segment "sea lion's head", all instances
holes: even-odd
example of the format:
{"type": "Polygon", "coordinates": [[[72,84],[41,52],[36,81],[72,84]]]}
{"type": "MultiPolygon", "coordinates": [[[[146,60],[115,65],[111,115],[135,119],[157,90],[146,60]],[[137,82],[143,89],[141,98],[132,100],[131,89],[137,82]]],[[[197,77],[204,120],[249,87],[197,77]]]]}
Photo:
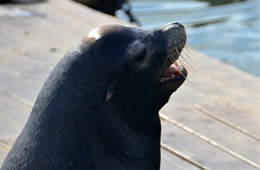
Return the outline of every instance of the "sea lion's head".
{"type": "Polygon", "coordinates": [[[160,28],[149,30],[144,30],[139,28],[116,25],[109,25],[94,29],[82,41],[80,45],[75,48],[80,49],[81,53],[88,59],[88,67],[93,67],[91,72],[98,82],[98,89],[102,83],[102,89],[99,89],[104,95],[104,101],[108,103],[111,102],[120,102],[121,105],[134,105],[137,98],[139,98],[137,104],[143,107],[147,103],[149,107],[153,107],[159,109],[167,102],[171,94],[179,88],[184,81],[187,74],[187,72],[184,67],[179,66],[175,63],[185,45],[186,39],[186,35],[184,27],[180,24],[176,23],[170,23],[160,28]]]}

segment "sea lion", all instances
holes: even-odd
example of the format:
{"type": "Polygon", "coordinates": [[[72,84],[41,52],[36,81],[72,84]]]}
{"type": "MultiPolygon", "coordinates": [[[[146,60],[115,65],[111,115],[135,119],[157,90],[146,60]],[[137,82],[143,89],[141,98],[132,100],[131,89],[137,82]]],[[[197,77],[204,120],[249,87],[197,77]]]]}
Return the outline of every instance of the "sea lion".
{"type": "Polygon", "coordinates": [[[162,27],[151,30],[145,30],[138,28],[115,25],[103,26],[92,31],[77,45],[71,49],[57,65],[48,78],[39,94],[28,120],[24,128],[3,163],[2,170],[56,170],[60,169],[91,170],[160,170],[160,146],[161,126],[158,112],[168,100],[171,94],[184,82],[187,72],[184,67],[173,64],[179,56],[186,43],[186,35],[184,27],[177,23],[171,23],[162,27]]]}

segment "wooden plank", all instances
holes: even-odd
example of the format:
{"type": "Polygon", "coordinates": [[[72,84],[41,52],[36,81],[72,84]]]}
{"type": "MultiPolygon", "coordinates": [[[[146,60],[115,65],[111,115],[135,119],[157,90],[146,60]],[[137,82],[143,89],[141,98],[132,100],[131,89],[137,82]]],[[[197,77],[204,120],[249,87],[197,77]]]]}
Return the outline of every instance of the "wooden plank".
{"type": "MultiPolygon", "coordinates": [[[[194,130],[173,119],[168,117],[167,115],[160,113],[160,117],[164,120],[165,120],[170,123],[170,124],[175,126],[181,129],[202,140],[226,153],[254,167],[260,169],[260,165],[255,162],[254,162],[246,157],[243,156],[219,143],[215,141],[214,141],[206,136],[201,134],[194,130]]],[[[169,149],[172,150],[174,149],[169,149]]],[[[199,165],[198,163],[197,165],[199,165]]]]}
{"type": "Polygon", "coordinates": [[[20,102],[16,99],[13,98],[7,94],[0,91],[0,117],[4,118],[11,123],[12,123],[20,128],[22,128],[26,122],[30,112],[31,112],[31,107],[20,102]]]}
{"type": "Polygon", "coordinates": [[[174,148],[173,148],[170,146],[162,142],[161,143],[161,148],[167,150],[169,154],[170,153],[172,155],[174,155],[190,164],[199,169],[204,170],[208,169],[208,168],[201,164],[189,158],[190,157],[178,151],[174,148]]]}
{"type": "Polygon", "coordinates": [[[209,112],[221,118],[223,118],[234,125],[246,130],[247,131],[255,136],[257,137],[254,137],[260,139],[260,118],[259,114],[253,113],[252,112],[252,111],[237,107],[232,105],[228,103],[213,103],[215,104],[200,106],[204,111],[209,112]]]}
{"type": "MultiPolygon", "coordinates": [[[[23,20],[16,19],[12,20],[3,20],[4,24],[0,29],[0,34],[5,35],[3,38],[4,42],[1,42],[2,46],[7,46],[9,47],[4,49],[4,55],[1,56],[1,60],[3,60],[9,63],[13,60],[18,59],[16,60],[24,60],[23,58],[29,60],[33,63],[37,63],[45,66],[53,67],[57,62],[71,46],[79,40],[82,36],[74,36],[70,34],[67,36],[63,36],[67,34],[68,30],[64,31],[64,29],[59,29],[59,33],[55,33],[57,28],[53,27],[53,23],[45,18],[29,18],[31,19],[23,20]],[[10,56],[8,55],[14,56],[8,59],[4,56],[10,56]],[[16,25],[19,25],[20,29],[16,29],[16,25]],[[12,32],[12,36],[8,31],[12,32]],[[54,53],[53,49],[57,49],[54,53]],[[24,34],[25,31],[28,34],[24,34]],[[71,35],[72,37],[68,36],[71,35]],[[19,56],[22,58],[20,59],[19,56]]],[[[46,8],[46,12],[52,12],[47,10],[51,8],[46,8]]]]}
{"type": "Polygon", "coordinates": [[[260,142],[240,132],[233,128],[229,127],[224,124],[209,117],[202,115],[199,111],[195,110],[192,112],[172,112],[174,108],[167,107],[162,111],[175,120],[190,128],[213,141],[223,146],[225,150],[229,152],[229,151],[234,152],[239,155],[248,159],[258,164],[260,164],[259,156],[260,152],[259,148],[260,142]]]}
{"type": "Polygon", "coordinates": [[[256,169],[258,169],[236,158],[209,144],[198,138],[197,138],[189,133],[184,131],[178,127],[174,126],[167,122],[162,123],[162,142],[174,148],[180,152],[184,154],[189,156],[189,158],[195,162],[197,162],[206,167],[209,169],[230,169],[230,168],[238,170],[243,170],[248,169],[246,170],[256,169]]]}
{"type": "MultiPolygon", "coordinates": [[[[204,55],[194,51],[193,49],[188,51],[196,54],[196,58],[193,59],[192,66],[187,65],[192,68],[189,72],[188,80],[185,82],[185,86],[189,87],[193,90],[188,92],[194,94],[197,98],[196,102],[202,100],[206,103],[214,103],[218,102],[223,103],[229,103],[234,106],[248,110],[254,113],[259,114],[260,88],[258,85],[260,79],[256,77],[247,74],[240,70],[236,69],[232,67],[227,67],[227,65],[218,61],[214,59],[210,59],[204,55]],[[230,74],[230,71],[233,75],[233,78],[230,74]],[[214,72],[212,71],[214,67],[214,72]]],[[[189,58],[187,52],[182,53],[183,58],[189,58]]],[[[182,90],[180,95],[184,96],[186,92],[182,90]]]]}
{"type": "Polygon", "coordinates": [[[6,157],[7,153],[7,151],[2,150],[0,146],[0,168],[3,162],[5,157],[6,157]]]}
{"type": "Polygon", "coordinates": [[[0,141],[5,143],[6,144],[10,147],[14,144],[13,143],[20,132],[21,132],[22,128],[18,127],[13,125],[13,123],[9,123],[11,122],[5,120],[0,117],[0,141]]]}
{"type": "Polygon", "coordinates": [[[3,65],[13,66],[14,64],[19,66],[18,62],[27,60],[30,64],[37,63],[52,68],[71,46],[77,42],[93,28],[103,24],[122,23],[112,17],[105,17],[101,14],[97,14],[85,9],[85,7],[76,3],[65,1],[61,3],[54,1],[52,3],[44,4],[38,4],[27,6],[9,6],[12,8],[41,14],[43,17],[34,16],[24,19],[17,17],[10,20],[3,20],[4,24],[0,29],[0,33],[5,36],[3,38],[4,41],[0,43],[0,49],[2,45],[3,54],[1,60],[4,60],[3,65]],[[79,14],[85,16],[85,20],[90,20],[98,24],[91,24],[84,22],[77,17],[79,14]],[[68,10],[75,14],[76,18],[65,12],[64,11],[68,10]],[[20,29],[15,29],[18,24],[20,29]],[[8,58],[3,56],[15,56],[8,58]],[[90,14],[96,17],[89,17],[90,14]],[[8,33],[12,31],[12,35],[8,33]],[[62,17],[62,22],[59,21],[62,17]],[[70,9],[76,10],[74,12],[70,9]],[[100,21],[101,17],[103,21],[100,21]],[[54,23],[60,23],[58,24],[52,24],[54,23]],[[54,7],[56,2],[56,7],[54,7]],[[18,56],[23,56],[19,58],[18,56]]]}
{"type": "Polygon", "coordinates": [[[178,170],[199,170],[199,168],[196,168],[198,167],[192,165],[176,156],[167,151],[163,149],[161,149],[161,170],[173,170],[171,169],[178,170]]]}
{"type": "MultiPolygon", "coordinates": [[[[203,106],[216,104],[217,100],[216,99],[212,99],[210,95],[214,95],[225,96],[216,92],[207,90],[207,95],[193,92],[195,90],[186,86],[181,88],[177,93],[177,97],[175,96],[173,96],[169,103],[160,111],[166,114],[170,117],[199,132],[208,137],[214,141],[218,142],[229,150],[233,151],[237,153],[243,157],[252,161],[257,164],[259,164],[260,159],[260,152],[259,148],[260,144],[259,141],[246,135],[235,129],[224,124],[201,113],[194,109],[194,105],[203,106]],[[190,94],[188,98],[184,97],[190,94]],[[186,95],[183,94],[186,93],[186,95]]],[[[248,118],[248,112],[242,112],[237,118],[239,117],[241,122],[244,122],[245,129],[254,129],[252,128],[248,128],[249,126],[254,127],[260,126],[257,122],[258,118],[256,113],[252,113],[251,115],[253,119],[248,118]]],[[[222,111],[217,109],[223,107],[223,102],[218,102],[219,106],[214,107],[218,114],[222,111]]],[[[214,79],[214,84],[210,86],[214,89],[216,81],[214,79]]],[[[237,97],[233,98],[232,102],[236,101],[237,97]]],[[[244,98],[251,98],[245,95],[243,93],[244,98]]],[[[236,111],[231,109],[230,112],[236,113],[236,111]]],[[[240,106],[239,110],[246,109],[240,106]]],[[[226,116],[222,114],[224,121],[226,116]]],[[[254,130],[257,131],[258,127],[254,130]]],[[[253,131],[251,131],[254,135],[253,131]]],[[[234,94],[229,95],[235,95],[234,94]]]]}
{"type": "MultiPolygon", "coordinates": [[[[259,97],[260,95],[259,78],[254,75],[250,74],[235,67],[213,58],[207,56],[197,51],[187,48],[186,49],[185,54],[181,54],[184,59],[182,59],[183,63],[189,63],[188,65],[192,67],[195,72],[194,73],[197,77],[201,78],[201,76],[204,76],[211,77],[220,81],[228,86],[232,86],[231,87],[244,92],[252,94],[259,97]]],[[[231,88],[225,87],[229,90],[231,88]]]]}
{"type": "Polygon", "coordinates": [[[90,8],[79,3],[72,1],[54,0],[50,2],[52,3],[47,4],[51,7],[54,8],[63,13],[66,15],[69,15],[74,17],[74,19],[83,21],[84,22],[88,24],[99,26],[103,25],[105,23],[116,23],[126,25],[134,25],[123,21],[120,21],[114,17],[111,16],[98,11],[96,11],[90,8]]]}
{"type": "MultiPolygon", "coordinates": [[[[202,67],[200,63],[191,70],[192,75],[188,77],[188,82],[185,83],[190,86],[184,86],[173,96],[168,104],[162,110],[163,113],[167,113],[169,117],[174,118],[178,121],[195,130],[218,142],[222,145],[227,147],[227,149],[237,152],[241,155],[250,160],[259,164],[260,159],[259,140],[259,96],[254,94],[254,89],[256,92],[260,89],[256,85],[258,83],[251,83],[255,85],[249,86],[245,85],[246,82],[259,82],[259,79],[249,75],[245,74],[245,79],[241,80],[237,79],[234,81],[229,77],[222,76],[216,69],[217,68],[221,70],[221,73],[232,72],[233,75],[244,75],[242,72],[233,68],[231,69],[227,68],[225,64],[219,67],[220,62],[215,62],[214,59],[211,63],[208,58],[205,63],[203,59],[204,66],[202,67]],[[195,105],[208,109],[213,113],[221,116],[221,119],[213,119],[193,109],[195,105]],[[210,67],[210,74],[206,73],[207,75],[200,73],[203,68],[205,73],[208,68],[206,67],[210,67]],[[230,126],[232,123],[238,126],[237,128],[230,126]],[[226,122],[231,121],[229,125],[222,122],[226,122]],[[234,120],[230,119],[232,114],[234,120]],[[247,131],[251,136],[246,134],[247,131]],[[214,72],[212,68],[216,68],[214,72]],[[198,71],[197,69],[202,69],[198,71]]],[[[200,60],[201,55],[197,55],[200,60]]]]}
{"type": "Polygon", "coordinates": [[[37,87],[35,84],[31,84],[31,83],[19,77],[12,74],[12,73],[1,70],[0,73],[0,78],[1,82],[0,86],[0,90],[4,92],[14,96],[19,100],[24,103],[28,105],[32,105],[34,103],[39,92],[41,87],[37,87]]]}
{"type": "MultiPolygon", "coordinates": [[[[15,61],[7,64],[1,65],[0,71],[2,70],[9,73],[19,77],[31,83],[31,84],[35,84],[37,87],[41,87],[49,75],[52,69],[50,69],[39,64],[24,60],[19,60],[21,61],[15,61]]],[[[9,56],[11,56],[10,54],[9,56]]]]}

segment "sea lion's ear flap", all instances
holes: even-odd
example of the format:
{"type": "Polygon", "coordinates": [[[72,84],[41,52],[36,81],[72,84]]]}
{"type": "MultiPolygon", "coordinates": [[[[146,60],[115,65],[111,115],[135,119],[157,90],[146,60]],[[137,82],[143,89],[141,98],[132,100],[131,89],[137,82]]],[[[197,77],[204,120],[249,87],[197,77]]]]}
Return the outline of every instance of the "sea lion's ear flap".
{"type": "Polygon", "coordinates": [[[115,83],[113,80],[112,84],[109,85],[107,89],[106,98],[106,102],[110,102],[109,101],[112,97],[115,91],[115,83]]]}
{"type": "Polygon", "coordinates": [[[146,45],[142,42],[139,40],[137,40],[132,43],[130,45],[128,49],[129,49],[128,52],[130,57],[130,61],[136,62],[140,62],[144,60],[146,55],[146,45]]]}

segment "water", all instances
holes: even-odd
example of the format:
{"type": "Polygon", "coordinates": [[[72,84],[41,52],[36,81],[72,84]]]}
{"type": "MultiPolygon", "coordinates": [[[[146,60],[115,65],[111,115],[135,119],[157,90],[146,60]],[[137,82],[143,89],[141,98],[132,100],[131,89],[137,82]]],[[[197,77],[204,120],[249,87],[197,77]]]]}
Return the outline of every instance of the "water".
{"type": "MultiPolygon", "coordinates": [[[[188,40],[187,44],[200,51],[210,56],[221,60],[257,76],[260,76],[260,52],[259,7],[259,0],[187,0],[183,1],[179,0],[131,0],[133,14],[138,18],[144,28],[150,28],[160,26],[173,21],[181,22],[186,28],[188,36],[188,40]]],[[[118,17],[124,20],[128,19],[119,11],[117,14],[118,17]]]]}

